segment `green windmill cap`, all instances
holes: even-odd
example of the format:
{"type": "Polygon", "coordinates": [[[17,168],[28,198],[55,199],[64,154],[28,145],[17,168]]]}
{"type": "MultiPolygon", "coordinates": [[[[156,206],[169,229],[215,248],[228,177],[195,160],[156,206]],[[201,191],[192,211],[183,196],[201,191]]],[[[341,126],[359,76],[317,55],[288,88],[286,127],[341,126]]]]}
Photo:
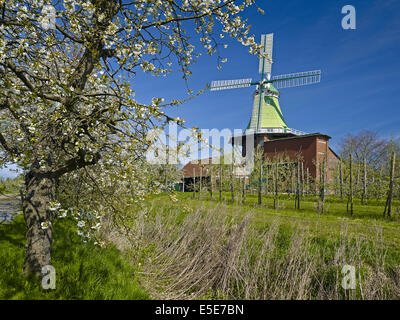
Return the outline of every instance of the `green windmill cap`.
{"type": "Polygon", "coordinates": [[[279,93],[279,92],[271,83],[270,86],[269,91],[276,92],[274,93],[279,93]]]}

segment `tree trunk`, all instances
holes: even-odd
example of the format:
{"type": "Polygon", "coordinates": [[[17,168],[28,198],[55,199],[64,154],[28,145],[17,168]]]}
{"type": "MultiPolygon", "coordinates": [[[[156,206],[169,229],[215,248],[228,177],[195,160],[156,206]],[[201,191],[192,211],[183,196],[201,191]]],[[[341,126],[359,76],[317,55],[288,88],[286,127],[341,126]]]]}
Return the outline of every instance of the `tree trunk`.
{"type": "Polygon", "coordinates": [[[203,168],[200,164],[199,169],[200,167],[200,175],[199,186],[198,199],[201,199],[202,187],[202,181],[203,177],[202,172],[203,168]]]}
{"type": "Polygon", "coordinates": [[[319,180],[320,187],[319,185],[320,190],[319,191],[318,210],[318,214],[322,213],[323,214],[324,213],[325,195],[325,182],[326,168],[325,157],[322,163],[319,163],[319,180]]]}
{"type": "Polygon", "coordinates": [[[193,198],[197,197],[196,196],[196,177],[195,168],[193,168],[193,198]]]}
{"type": "Polygon", "coordinates": [[[301,162],[301,194],[303,198],[304,196],[304,162],[301,162]]]}
{"type": "Polygon", "coordinates": [[[246,203],[245,202],[246,190],[245,191],[246,185],[245,180],[245,176],[243,176],[242,191],[242,204],[246,203]]]}
{"type": "Polygon", "coordinates": [[[210,200],[213,200],[213,179],[212,181],[213,177],[211,172],[211,168],[210,170],[210,200]]]}
{"type": "Polygon", "coordinates": [[[56,183],[55,179],[47,175],[29,171],[25,177],[25,189],[26,193],[23,199],[23,212],[25,221],[27,226],[26,241],[26,255],[24,265],[24,272],[26,275],[30,274],[41,275],[42,267],[50,264],[51,258],[52,242],[53,230],[52,225],[55,215],[50,209],[48,203],[55,199],[56,187],[56,183]]]}
{"type": "Polygon", "coordinates": [[[262,159],[260,162],[259,173],[258,190],[258,205],[261,206],[262,202],[262,173],[263,175],[262,170],[262,159]]]}
{"type": "Polygon", "coordinates": [[[231,196],[231,200],[233,204],[234,202],[234,188],[233,173],[234,169],[233,158],[232,160],[231,170],[230,177],[230,182],[231,196]]]}
{"type": "Polygon", "coordinates": [[[296,192],[295,189],[295,168],[296,167],[292,166],[291,171],[291,190],[290,194],[292,194],[296,192]]]}
{"type": "Polygon", "coordinates": [[[340,197],[343,201],[343,165],[342,161],[343,157],[343,155],[341,152],[340,161],[340,170],[339,168],[340,172],[340,197]]]}
{"type": "Polygon", "coordinates": [[[367,204],[367,170],[366,157],[364,154],[363,159],[363,187],[362,200],[362,204],[367,204]]]}
{"type": "Polygon", "coordinates": [[[394,151],[392,154],[391,160],[391,164],[390,177],[388,194],[384,212],[384,218],[386,214],[386,209],[387,211],[387,215],[390,219],[391,215],[391,213],[393,194],[393,182],[395,172],[396,154],[394,151]]]}
{"type": "Polygon", "coordinates": [[[222,199],[222,164],[220,164],[220,170],[219,179],[220,177],[219,182],[219,200],[221,203],[222,199]]]}
{"type": "Polygon", "coordinates": [[[168,192],[168,174],[167,170],[168,172],[168,168],[166,165],[165,170],[165,192],[168,192]]]}
{"type": "Polygon", "coordinates": [[[350,204],[350,214],[352,217],[353,213],[353,161],[352,154],[350,154],[349,175],[350,175],[349,180],[349,197],[347,206],[347,210],[348,212],[348,207],[350,204]]]}
{"type": "Polygon", "coordinates": [[[279,200],[278,179],[279,172],[278,171],[278,163],[276,163],[275,172],[275,188],[274,193],[275,191],[274,200],[274,209],[278,209],[279,203],[278,205],[279,200]]]}
{"type": "Polygon", "coordinates": [[[382,185],[383,169],[383,163],[381,166],[379,178],[378,189],[378,193],[377,200],[380,200],[382,196],[382,185]]]}
{"type": "Polygon", "coordinates": [[[297,162],[297,170],[296,187],[296,193],[295,208],[299,210],[300,208],[300,196],[301,194],[300,187],[301,189],[300,185],[301,181],[300,180],[300,162],[297,162]]]}

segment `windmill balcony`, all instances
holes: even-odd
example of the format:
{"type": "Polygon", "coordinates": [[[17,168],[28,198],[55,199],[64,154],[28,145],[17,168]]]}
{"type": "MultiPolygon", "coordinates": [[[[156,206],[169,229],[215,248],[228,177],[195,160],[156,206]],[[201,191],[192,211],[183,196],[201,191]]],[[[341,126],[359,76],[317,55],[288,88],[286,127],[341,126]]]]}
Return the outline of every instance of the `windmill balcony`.
{"type": "Polygon", "coordinates": [[[291,133],[295,135],[306,135],[307,133],[296,129],[290,128],[260,128],[262,129],[258,129],[256,133],[291,133]]]}

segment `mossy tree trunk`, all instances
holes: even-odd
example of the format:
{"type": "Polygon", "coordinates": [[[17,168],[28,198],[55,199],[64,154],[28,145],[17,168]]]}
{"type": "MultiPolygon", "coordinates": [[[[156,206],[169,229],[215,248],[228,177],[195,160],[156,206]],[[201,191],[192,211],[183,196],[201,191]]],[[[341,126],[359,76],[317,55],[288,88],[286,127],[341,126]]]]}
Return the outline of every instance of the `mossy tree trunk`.
{"type": "Polygon", "coordinates": [[[23,214],[27,226],[26,241],[26,253],[24,265],[24,274],[34,274],[40,277],[42,267],[50,264],[51,257],[53,228],[52,225],[55,215],[49,208],[49,203],[55,199],[56,191],[56,179],[49,174],[37,173],[39,172],[31,171],[25,175],[25,194],[23,198],[23,214]]]}

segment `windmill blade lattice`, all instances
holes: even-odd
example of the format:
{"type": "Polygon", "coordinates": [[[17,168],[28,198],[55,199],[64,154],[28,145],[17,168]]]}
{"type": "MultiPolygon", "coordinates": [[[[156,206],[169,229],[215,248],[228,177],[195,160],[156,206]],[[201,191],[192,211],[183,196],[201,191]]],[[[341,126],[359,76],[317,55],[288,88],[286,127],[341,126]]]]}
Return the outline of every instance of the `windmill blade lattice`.
{"type": "Polygon", "coordinates": [[[252,80],[253,79],[249,78],[247,79],[227,80],[212,81],[211,84],[210,90],[213,91],[231,89],[237,88],[248,87],[252,84],[252,80]]]}
{"type": "Polygon", "coordinates": [[[287,134],[289,133],[297,135],[302,134],[289,128],[285,121],[280,108],[279,101],[280,93],[276,89],[295,87],[314,84],[321,82],[321,71],[319,70],[288,74],[271,77],[272,57],[273,49],[274,33],[269,34],[263,34],[261,37],[261,43],[262,49],[260,53],[261,57],[259,61],[259,72],[261,75],[261,80],[253,82],[251,78],[246,79],[228,80],[212,81],[210,90],[213,91],[248,87],[253,85],[257,86],[253,96],[253,104],[252,113],[247,129],[255,130],[256,133],[287,134]]]}
{"type": "Polygon", "coordinates": [[[259,73],[263,75],[266,74],[271,74],[272,64],[273,43],[274,35],[273,33],[269,34],[263,34],[261,37],[261,43],[263,46],[261,53],[263,56],[263,58],[260,58],[259,65],[259,73]]]}
{"type": "Polygon", "coordinates": [[[321,82],[321,70],[310,71],[297,73],[287,74],[283,75],[273,76],[271,82],[277,90],[279,89],[295,87],[314,84],[321,82]]]}

